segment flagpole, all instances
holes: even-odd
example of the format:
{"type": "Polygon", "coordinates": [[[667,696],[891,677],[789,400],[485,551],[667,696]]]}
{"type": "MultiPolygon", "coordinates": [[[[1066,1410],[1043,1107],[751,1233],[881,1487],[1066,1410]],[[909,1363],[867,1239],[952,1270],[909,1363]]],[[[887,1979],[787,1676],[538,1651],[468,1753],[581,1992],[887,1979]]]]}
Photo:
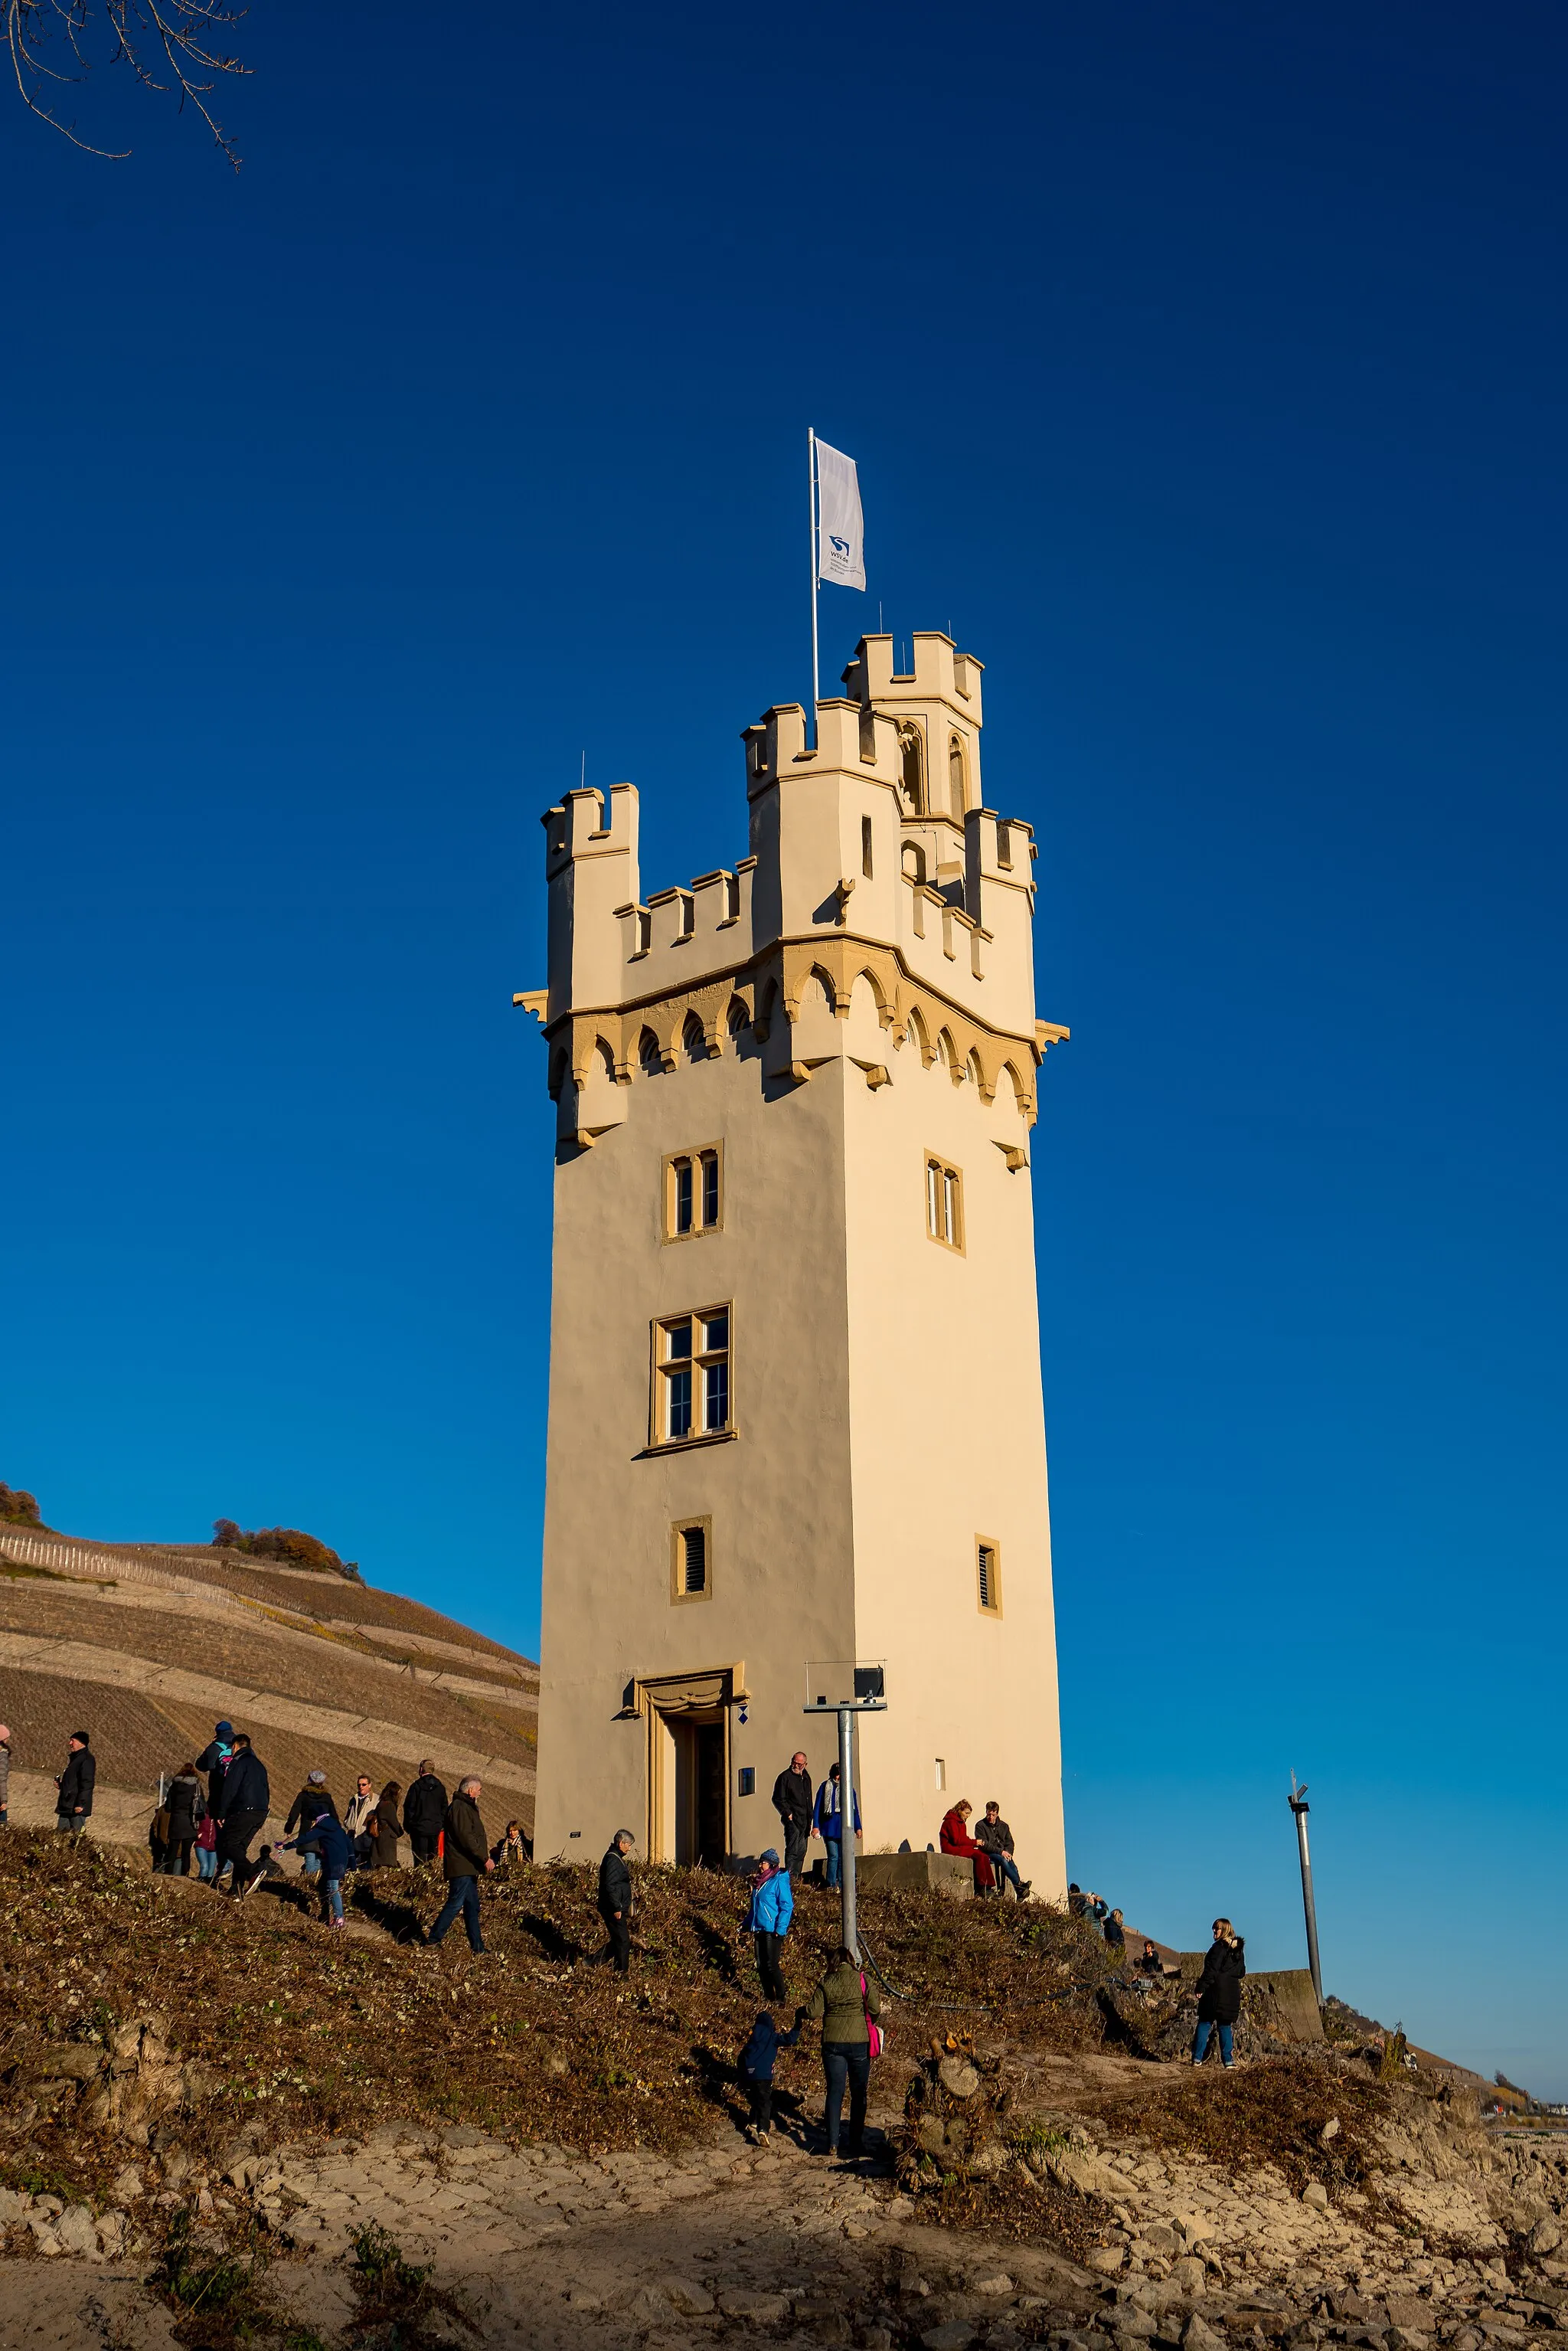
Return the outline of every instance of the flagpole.
{"type": "Polygon", "coordinates": [[[809,539],[810,543],[812,662],[812,704],[810,715],[811,741],[815,746],[816,707],[820,694],[819,622],[818,616],[819,572],[818,551],[818,500],[814,428],[809,428],[809,539]]]}

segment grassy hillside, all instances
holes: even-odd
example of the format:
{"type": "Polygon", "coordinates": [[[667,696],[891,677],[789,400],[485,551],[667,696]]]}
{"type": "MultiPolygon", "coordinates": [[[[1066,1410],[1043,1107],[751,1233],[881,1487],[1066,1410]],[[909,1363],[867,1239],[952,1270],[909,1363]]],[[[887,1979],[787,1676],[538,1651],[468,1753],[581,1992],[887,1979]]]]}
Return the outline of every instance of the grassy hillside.
{"type": "Polygon", "coordinates": [[[12,1821],[46,1820],[71,1730],[89,1729],[99,1771],[92,1830],[101,1838],[140,1841],[155,1805],[158,1780],[202,1750],[220,1717],[248,1731],[269,1771],[278,1813],[311,1769],[321,1769],[341,1800],[361,1771],[406,1785],[426,1753],[448,1784],[467,1769],[485,1773],[499,1816],[532,1820],[538,1696],[538,1667],[481,1634],[411,1599],[348,1578],[225,1551],[89,1543],[11,1522],[0,1529],[0,1716],[12,1729],[12,1821]]]}

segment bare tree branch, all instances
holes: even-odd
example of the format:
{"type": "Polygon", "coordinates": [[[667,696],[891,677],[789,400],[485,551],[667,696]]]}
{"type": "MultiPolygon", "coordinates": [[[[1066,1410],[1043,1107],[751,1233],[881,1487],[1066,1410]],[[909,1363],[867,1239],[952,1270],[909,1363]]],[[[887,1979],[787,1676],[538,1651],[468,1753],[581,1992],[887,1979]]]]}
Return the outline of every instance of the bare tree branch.
{"type": "Polygon", "coordinates": [[[28,109],[82,151],[120,161],[131,152],[94,146],[45,103],[45,84],[79,82],[92,68],[88,45],[95,19],[99,16],[112,38],[108,62],[127,66],[134,78],[149,90],[161,93],[178,89],[180,111],[190,103],[201,116],[226,160],[237,171],[241,157],[208,104],[220,75],[241,76],[252,70],[220,47],[223,36],[248,12],[216,0],[1,0],[17,89],[28,109]],[[61,72],[41,52],[50,38],[59,38],[69,54],[70,68],[61,72]]]}

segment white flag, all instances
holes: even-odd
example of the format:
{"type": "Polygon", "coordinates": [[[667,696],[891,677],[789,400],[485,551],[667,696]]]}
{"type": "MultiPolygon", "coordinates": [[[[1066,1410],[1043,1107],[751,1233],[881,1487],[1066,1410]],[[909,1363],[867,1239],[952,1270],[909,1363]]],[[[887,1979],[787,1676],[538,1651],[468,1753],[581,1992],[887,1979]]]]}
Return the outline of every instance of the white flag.
{"type": "Polygon", "coordinates": [[[819,491],[818,579],[864,591],[863,525],[855,462],[820,440],[816,442],[819,491]]]}

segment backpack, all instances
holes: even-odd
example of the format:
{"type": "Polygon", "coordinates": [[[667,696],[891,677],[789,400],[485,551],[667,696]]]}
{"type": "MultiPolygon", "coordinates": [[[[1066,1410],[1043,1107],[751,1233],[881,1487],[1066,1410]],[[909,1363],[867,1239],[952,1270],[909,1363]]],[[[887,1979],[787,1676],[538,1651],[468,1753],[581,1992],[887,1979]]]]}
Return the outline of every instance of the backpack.
{"type": "Polygon", "coordinates": [[[865,1974],[862,1972],[860,1981],[862,1997],[862,2011],[865,2016],[870,2057],[873,2060],[883,2053],[888,2036],[870,2016],[865,1974]]]}

